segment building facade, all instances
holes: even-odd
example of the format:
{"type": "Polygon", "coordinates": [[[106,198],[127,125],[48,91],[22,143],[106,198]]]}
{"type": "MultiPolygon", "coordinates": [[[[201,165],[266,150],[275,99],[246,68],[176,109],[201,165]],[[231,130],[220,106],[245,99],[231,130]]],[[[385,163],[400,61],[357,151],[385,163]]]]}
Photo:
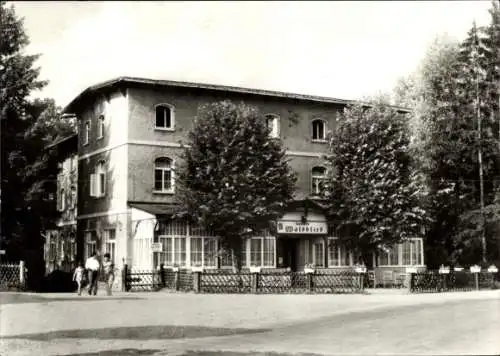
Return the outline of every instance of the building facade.
{"type": "Polygon", "coordinates": [[[57,209],[60,215],[56,223],[57,228],[52,230],[46,231],[44,252],[46,267],[46,272],[49,273],[55,270],[71,271],[76,265],[77,261],[77,244],[76,240],[77,234],[77,211],[78,167],[78,135],[74,135],[54,141],[47,149],[56,150],[59,161],[59,173],[57,177],[57,182],[56,199],[57,209]]]}
{"type": "MultiPolygon", "coordinates": [[[[175,169],[178,165],[187,134],[193,126],[198,107],[203,104],[229,99],[255,106],[266,115],[272,136],[282,140],[291,166],[298,176],[293,204],[290,209],[277,223],[277,234],[263,233],[244,242],[242,259],[244,267],[283,268],[301,270],[307,265],[314,265],[318,268],[348,268],[356,264],[356,256],[340,248],[330,248],[330,241],[334,238],[321,204],[317,199],[321,181],[326,178],[326,168],[321,157],[328,151],[327,132],[334,129],[338,114],[351,102],[329,98],[202,84],[130,78],[120,78],[88,88],[64,109],[65,113],[76,115],[79,124],[78,151],[78,211],[77,226],[79,258],[85,258],[94,251],[109,252],[118,266],[126,263],[137,268],[155,268],[161,263],[168,267],[194,267],[213,268],[231,266],[231,257],[220,251],[217,238],[210,233],[181,221],[168,221],[168,216],[173,212],[176,189],[175,169]]],[[[424,266],[422,239],[415,239],[378,258],[375,264],[400,268],[407,265],[424,266]]]]}

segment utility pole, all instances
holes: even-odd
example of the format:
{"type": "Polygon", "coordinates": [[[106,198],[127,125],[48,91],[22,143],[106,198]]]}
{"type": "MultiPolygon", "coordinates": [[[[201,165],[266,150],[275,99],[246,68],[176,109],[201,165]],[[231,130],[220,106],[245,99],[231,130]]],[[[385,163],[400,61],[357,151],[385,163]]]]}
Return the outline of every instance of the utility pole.
{"type": "Polygon", "coordinates": [[[477,123],[478,145],[478,156],[479,172],[480,194],[480,202],[481,224],[481,235],[482,257],[482,262],[486,264],[486,243],[485,228],[486,222],[485,220],[484,197],[483,164],[481,143],[482,139],[482,123],[480,102],[479,79],[479,71],[478,60],[479,54],[478,50],[479,40],[476,26],[474,21],[474,66],[475,72],[476,110],[477,123]]]}

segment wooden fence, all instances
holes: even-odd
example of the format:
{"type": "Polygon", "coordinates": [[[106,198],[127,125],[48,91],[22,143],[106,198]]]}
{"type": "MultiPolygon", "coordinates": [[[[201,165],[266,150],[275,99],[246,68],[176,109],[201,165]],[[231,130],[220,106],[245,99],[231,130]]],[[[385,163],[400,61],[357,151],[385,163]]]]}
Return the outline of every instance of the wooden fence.
{"type": "Polygon", "coordinates": [[[0,290],[4,291],[15,290],[20,290],[24,289],[26,285],[27,272],[24,261],[20,261],[19,263],[13,264],[0,264],[0,290]]]}
{"type": "Polygon", "coordinates": [[[201,272],[194,272],[190,270],[176,269],[168,269],[161,267],[157,270],[138,270],[125,266],[122,277],[124,291],[155,291],[161,289],[168,289],[178,291],[193,291],[199,293],[247,293],[270,294],[311,293],[358,293],[363,291],[365,279],[365,275],[351,271],[341,271],[334,273],[317,271],[313,273],[278,271],[255,272],[245,271],[238,273],[228,270],[209,270],[201,272]]]}
{"type": "Polygon", "coordinates": [[[412,273],[410,276],[409,291],[412,293],[434,293],[441,292],[464,291],[468,291],[486,289],[491,289],[495,288],[495,274],[487,272],[473,273],[466,271],[451,271],[446,274],[439,273],[439,271],[424,271],[426,272],[412,273]]]}

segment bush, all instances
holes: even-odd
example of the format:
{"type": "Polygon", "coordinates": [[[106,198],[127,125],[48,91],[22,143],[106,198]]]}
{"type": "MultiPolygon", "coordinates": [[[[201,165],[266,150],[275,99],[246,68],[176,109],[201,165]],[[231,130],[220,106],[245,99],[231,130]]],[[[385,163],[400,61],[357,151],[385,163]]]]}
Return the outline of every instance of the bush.
{"type": "Polygon", "coordinates": [[[56,270],[46,276],[43,281],[41,291],[43,292],[60,293],[75,292],[77,289],[77,284],[72,279],[73,275],[71,272],[67,272],[56,270]]]}

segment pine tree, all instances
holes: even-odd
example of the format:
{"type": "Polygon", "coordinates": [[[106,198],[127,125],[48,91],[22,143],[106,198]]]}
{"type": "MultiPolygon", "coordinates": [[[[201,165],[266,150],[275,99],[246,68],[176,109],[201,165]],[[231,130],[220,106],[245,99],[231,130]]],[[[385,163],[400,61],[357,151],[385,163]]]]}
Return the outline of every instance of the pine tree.
{"type": "Polygon", "coordinates": [[[239,270],[241,265],[240,255],[242,240],[251,236],[255,236],[264,230],[273,228],[273,222],[285,212],[288,202],[292,200],[296,178],[285,158],[285,152],[280,141],[270,137],[265,119],[256,108],[242,104],[236,105],[228,101],[200,106],[195,125],[188,137],[189,147],[185,149],[182,165],[178,175],[180,212],[177,216],[186,216],[195,223],[216,234],[225,248],[232,251],[234,268],[239,270]]]}

